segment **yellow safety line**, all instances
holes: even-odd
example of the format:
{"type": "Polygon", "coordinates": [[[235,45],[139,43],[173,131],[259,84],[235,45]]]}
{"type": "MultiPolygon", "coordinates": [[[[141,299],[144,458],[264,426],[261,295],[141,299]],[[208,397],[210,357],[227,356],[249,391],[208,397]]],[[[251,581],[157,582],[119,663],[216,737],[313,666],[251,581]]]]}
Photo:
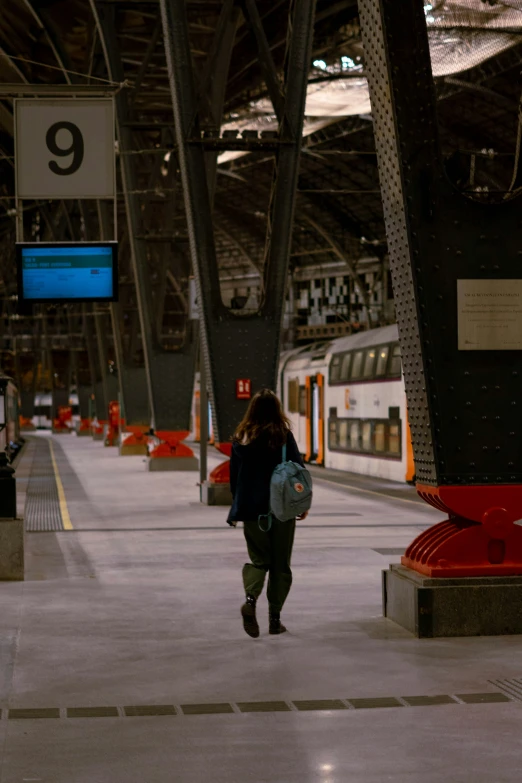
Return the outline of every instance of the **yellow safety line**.
{"type": "Polygon", "coordinates": [[[72,530],[73,528],[70,517],[63,487],[55,457],[52,440],[49,440],[50,453],[53,466],[59,501],[61,515],[63,526],[65,530],[72,530]]]}

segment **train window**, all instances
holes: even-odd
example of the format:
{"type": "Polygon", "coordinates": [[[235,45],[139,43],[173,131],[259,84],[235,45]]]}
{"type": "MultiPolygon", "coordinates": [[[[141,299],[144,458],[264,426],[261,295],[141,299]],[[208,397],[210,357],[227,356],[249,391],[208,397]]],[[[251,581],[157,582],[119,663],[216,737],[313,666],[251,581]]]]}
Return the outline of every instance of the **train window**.
{"type": "Polygon", "coordinates": [[[363,451],[372,451],[372,421],[363,421],[362,424],[362,447],[363,451]]]}
{"type": "Polygon", "coordinates": [[[375,362],[377,350],[375,349],[371,349],[366,352],[364,361],[363,374],[363,378],[369,378],[373,377],[374,373],[375,362]]]}
{"type": "Polygon", "coordinates": [[[387,366],[388,362],[389,350],[389,346],[383,346],[378,349],[377,354],[377,360],[376,373],[375,373],[377,377],[382,377],[386,375],[387,366]]]}
{"type": "Polygon", "coordinates": [[[299,413],[302,417],[306,415],[306,388],[303,384],[299,388],[299,413]]]}
{"type": "Polygon", "coordinates": [[[347,446],[353,450],[359,450],[360,446],[360,423],[357,419],[356,421],[350,421],[350,444],[347,446]]]}
{"type": "Polygon", "coordinates": [[[357,379],[361,377],[362,373],[364,352],[362,351],[357,351],[354,355],[351,369],[350,378],[353,379],[357,379]]]}
{"type": "Polygon", "coordinates": [[[401,362],[400,347],[398,343],[393,345],[390,365],[389,376],[392,377],[401,377],[401,362]]]}
{"type": "Polygon", "coordinates": [[[349,452],[356,454],[372,454],[381,458],[401,459],[401,422],[397,420],[381,419],[363,420],[351,418],[338,418],[330,416],[328,425],[329,437],[329,447],[332,451],[349,452]]]}
{"type": "Polygon", "coordinates": [[[375,452],[381,453],[386,451],[386,422],[377,422],[374,427],[375,445],[375,452]]]}
{"type": "Polygon", "coordinates": [[[348,381],[350,377],[350,369],[352,357],[352,353],[347,353],[343,355],[340,376],[340,380],[344,381],[348,381]]]}
{"type": "Polygon", "coordinates": [[[334,420],[330,420],[329,428],[330,438],[330,449],[336,449],[338,444],[337,439],[337,422],[334,420]]]}
{"type": "Polygon", "coordinates": [[[348,419],[344,419],[339,421],[339,427],[338,431],[339,435],[339,444],[338,444],[340,448],[345,449],[350,448],[348,441],[348,427],[349,423],[348,419]]]}
{"type": "Polygon", "coordinates": [[[389,453],[400,455],[401,451],[401,432],[400,423],[391,423],[389,429],[389,453]]]}
{"type": "Polygon", "coordinates": [[[334,383],[340,381],[341,353],[333,356],[330,368],[330,382],[334,383]]]}

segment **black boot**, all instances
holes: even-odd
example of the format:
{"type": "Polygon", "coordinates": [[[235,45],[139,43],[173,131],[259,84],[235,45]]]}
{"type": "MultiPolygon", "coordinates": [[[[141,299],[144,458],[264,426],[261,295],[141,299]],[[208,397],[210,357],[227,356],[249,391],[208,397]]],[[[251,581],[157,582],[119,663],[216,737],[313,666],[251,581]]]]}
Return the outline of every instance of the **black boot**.
{"type": "Polygon", "coordinates": [[[275,635],[283,633],[287,630],[285,626],[281,623],[280,617],[280,613],[270,609],[269,612],[269,634],[275,635]]]}
{"type": "Polygon", "coordinates": [[[243,620],[243,626],[246,633],[253,638],[259,637],[259,626],[256,617],[256,599],[254,596],[247,594],[246,601],[241,608],[241,613],[243,620]]]}

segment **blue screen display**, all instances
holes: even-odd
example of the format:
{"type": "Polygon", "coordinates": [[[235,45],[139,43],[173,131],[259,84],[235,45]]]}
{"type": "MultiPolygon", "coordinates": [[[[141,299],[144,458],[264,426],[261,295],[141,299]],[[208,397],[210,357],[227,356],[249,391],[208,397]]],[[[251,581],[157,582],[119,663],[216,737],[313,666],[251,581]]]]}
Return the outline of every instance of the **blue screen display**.
{"type": "Polygon", "coordinates": [[[109,299],[113,297],[113,247],[81,245],[69,247],[23,247],[21,251],[23,298],[27,300],[94,299],[109,299]]]}

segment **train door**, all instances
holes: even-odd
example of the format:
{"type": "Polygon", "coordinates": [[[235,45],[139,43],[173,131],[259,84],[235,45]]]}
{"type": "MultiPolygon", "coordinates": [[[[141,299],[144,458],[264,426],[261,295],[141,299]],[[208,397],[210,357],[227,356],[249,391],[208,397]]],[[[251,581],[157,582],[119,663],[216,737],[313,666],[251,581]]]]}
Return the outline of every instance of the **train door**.
{"type": "Polygon", "coordinates": [[[306,398],[307,403],[306,408],[306,420],[307,436],[306,441],[307,449],[305,457],[306,461],[321,465],[324,465],[324,377],[321,373],[314,376],[307,376],[305,380],[306,398]]]}

